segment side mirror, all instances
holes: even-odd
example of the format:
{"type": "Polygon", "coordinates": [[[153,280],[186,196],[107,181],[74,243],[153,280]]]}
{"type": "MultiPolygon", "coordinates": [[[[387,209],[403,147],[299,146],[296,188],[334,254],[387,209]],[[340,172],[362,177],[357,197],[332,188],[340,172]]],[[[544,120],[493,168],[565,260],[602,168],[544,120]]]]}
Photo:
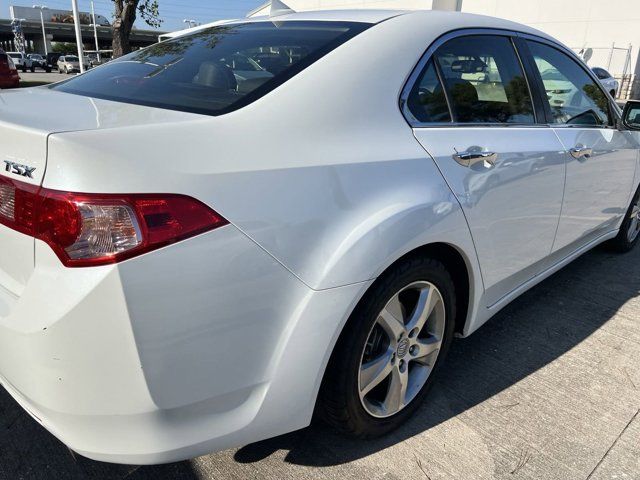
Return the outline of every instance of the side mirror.
{"type": "Polygon", "coordinates": [[[623,109],[622,122],[625,128],[632,130],[640,131],[640,101],[632,100],[628,100],[623,109]]]}

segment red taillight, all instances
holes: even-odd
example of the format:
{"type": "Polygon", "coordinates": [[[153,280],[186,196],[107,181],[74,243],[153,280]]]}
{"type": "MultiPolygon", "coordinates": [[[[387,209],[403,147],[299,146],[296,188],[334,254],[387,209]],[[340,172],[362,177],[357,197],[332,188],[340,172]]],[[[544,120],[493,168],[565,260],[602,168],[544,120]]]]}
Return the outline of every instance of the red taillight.
{"type": "Polygon", "coordinates": [[[0,223],[8,227],[46,242],[58,256],[65,266],[72,267],[94,266],[115,263],[228,224],[225,219],[199,201],[187,196],[170,194],[80,194],[50,190],[0,177],[0,223]]]}

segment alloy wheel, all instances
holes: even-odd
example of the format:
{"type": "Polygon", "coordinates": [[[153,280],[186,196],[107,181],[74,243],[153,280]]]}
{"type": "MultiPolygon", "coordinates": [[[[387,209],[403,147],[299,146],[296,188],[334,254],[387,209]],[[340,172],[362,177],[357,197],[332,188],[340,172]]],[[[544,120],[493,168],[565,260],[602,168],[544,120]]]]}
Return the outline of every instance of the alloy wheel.
{"type": "Polygon", "coordinates": [[[419,281],[407,285],[392,297],[379,314],[370,332],[361,357],[359,369],[358,390],[362,405],[369,414],[378,418],[385,418],[397,414],[416,397],[430,376],[439,354],[445,333],[446,311],[442,295],[436,286],[427,281],[419,281]]]}
{"type": "Polygon", "coordinates": [[[631,208],[629,227],[627,231],[627,238],[630,243],[634,242],[640,232],[640,195],[634,202],[631,208]]]}

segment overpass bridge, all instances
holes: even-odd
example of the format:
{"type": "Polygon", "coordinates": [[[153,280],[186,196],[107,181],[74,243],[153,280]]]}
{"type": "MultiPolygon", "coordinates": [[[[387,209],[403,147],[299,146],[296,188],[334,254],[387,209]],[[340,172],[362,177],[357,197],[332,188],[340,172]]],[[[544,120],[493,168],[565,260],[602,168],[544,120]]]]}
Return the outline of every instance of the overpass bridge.
{"type": "MultiPolygon", "coordinates": [[[[22,28],[25,38],[27,51],[44,52],[44,41],[42,33],[42,27],[40,21],[27,21],[22,21],[22,28]]],[[[49,42],[76,42],[75,32],[73,23],[44,22],[47,37],[49,42]]],[[[130,38],[131,45],[135,48],[148,46],[158,41],[158,36],[165,32],[154,30],[147,30],[133,29],[130,38]]],[[[0,47],[6,51],[16,51],[12,26],[12,19],[0,19],[0,47]]],[[[112,34],[112,26],[97,26],[97,33],[100,49],[111,50],[112,34]]],[[[93,26],[81,25],[82,36],[84,45],[90,50],[95,50],[94,30],[93,26]]]]}

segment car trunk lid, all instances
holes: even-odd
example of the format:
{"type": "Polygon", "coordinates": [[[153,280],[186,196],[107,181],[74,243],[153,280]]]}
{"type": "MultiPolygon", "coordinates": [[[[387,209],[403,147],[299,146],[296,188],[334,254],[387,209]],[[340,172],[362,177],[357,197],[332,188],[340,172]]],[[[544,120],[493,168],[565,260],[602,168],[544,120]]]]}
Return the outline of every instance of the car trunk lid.
{"type": "MultiPolygon", "coordinates": [[[[123,104],[52,91],[47,88],[33,88],[23,90],[1,91],[0,96],[0,176],[37,187],[41,185],[45,175],[47,165],[48,137],[55,133],[122,127],[199,119],[197,115],[123,104]]],[[[0,224],[0,289],[14,297],[20,296],[34,269],[34,238],[0,224]]],[[[0,194],[0,210],[9,207],[0,194]]],[[[0,304],[0,318],[2,313],[0,304]]]]}

